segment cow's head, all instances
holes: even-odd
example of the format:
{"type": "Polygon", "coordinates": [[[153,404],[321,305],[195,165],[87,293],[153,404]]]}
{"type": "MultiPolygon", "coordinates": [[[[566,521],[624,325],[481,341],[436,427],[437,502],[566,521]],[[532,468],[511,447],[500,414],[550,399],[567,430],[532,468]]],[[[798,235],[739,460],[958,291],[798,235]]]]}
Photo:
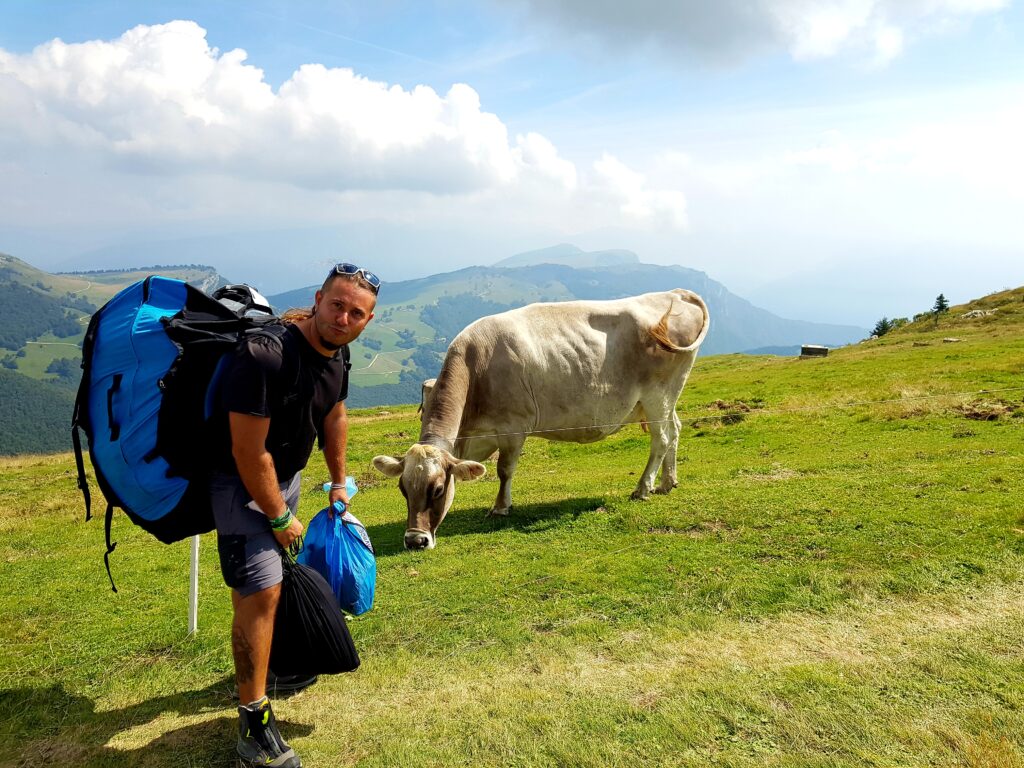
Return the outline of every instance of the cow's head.
{"type": "Polygon", "coordinates": [[[399,489],[406,498],[408,515],[404,542],[407,549],[429,549],[435,547],[435,533],[451,506],[454,496],[456,480],[469,481],[478,479],[486,473],[486,468],[478,462],[457,459],[447,451],[431,445],[414,444],[402,458],[387,456],[376,456],[373,460],[374,467],[386,476],[399,478],[399,489]]]}

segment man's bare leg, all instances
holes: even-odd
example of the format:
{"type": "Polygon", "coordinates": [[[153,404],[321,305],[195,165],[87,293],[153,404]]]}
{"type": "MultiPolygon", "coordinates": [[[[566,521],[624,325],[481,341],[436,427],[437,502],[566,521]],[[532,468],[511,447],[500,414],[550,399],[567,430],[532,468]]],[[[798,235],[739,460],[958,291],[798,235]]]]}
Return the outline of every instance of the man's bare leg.
{"type": "Polygon", "coordinates": [[[279,584],[244,597],[240,596],[236,590],[231,591],[234,613],[232,628],[232,648],[240,703],[247,704],[258,701],[266,694],[266,685],[275,616],[281,588],[279,584]]]}

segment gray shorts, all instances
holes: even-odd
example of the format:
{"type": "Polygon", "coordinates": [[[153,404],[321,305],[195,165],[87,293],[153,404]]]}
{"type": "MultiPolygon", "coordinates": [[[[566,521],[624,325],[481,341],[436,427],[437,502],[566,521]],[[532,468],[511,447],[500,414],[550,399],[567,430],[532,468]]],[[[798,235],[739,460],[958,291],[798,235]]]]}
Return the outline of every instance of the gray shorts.
{"type": "MultiPolygon", "coordinates": [[[[249,507],[252,498],[239,477],[217,473],[211,478],[210,489],[222,573],[225,583],[244,597],[279,584],[282,580],[281,548],[271,530],[266,515],[249,507]]],[[[289,510],[296,513],[300,488],[298,472],[292,479],[279,485],[289,510]]]]}

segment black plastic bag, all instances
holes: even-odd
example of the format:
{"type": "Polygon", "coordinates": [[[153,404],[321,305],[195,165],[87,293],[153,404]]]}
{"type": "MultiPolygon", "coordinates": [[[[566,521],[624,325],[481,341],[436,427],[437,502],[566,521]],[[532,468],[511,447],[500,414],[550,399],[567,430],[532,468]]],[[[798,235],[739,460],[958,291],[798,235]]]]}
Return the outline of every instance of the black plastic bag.
{"type": "Polygon", "coordinates": [[[360,660],[337,600],[328,582],[313,569],[295,562],[289,554],[282,553],[284,573],[281,594],[276,615],[269,667],[279,676],[333,674],[355,670],[359,666],[360,660]]]}

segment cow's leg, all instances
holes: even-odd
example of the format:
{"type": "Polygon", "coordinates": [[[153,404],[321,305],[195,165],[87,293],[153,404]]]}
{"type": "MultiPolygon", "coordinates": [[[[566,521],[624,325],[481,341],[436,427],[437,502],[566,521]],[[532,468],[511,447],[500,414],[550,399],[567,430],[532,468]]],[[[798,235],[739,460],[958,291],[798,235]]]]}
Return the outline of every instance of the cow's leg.
{"type": "Polygon", "coordinates": [[[674,425],[674,409],[668,408],[662,403],[651,403],[643,402],[644,410],[648,414],[651,440],[649,458],[631,498],[636,499],[646,499],[654,489],[655,475],[664,462],[670,444],[670,436],[673,432],[669,425],[674,425]]]}
{"type": "Polygon", "coordinates": [[[497,464],[497,472],[499,480],[499,489],[494,505],[489,514],[493,516],[505,516],[509,514],[512,505],[511,492],[511,480],[516,468],[525,440],[525,436],[518,435],[499,438],[499,452],[497,464]]]}
{"type": "Polygon", "coordinates": [[[681,425],[681,421],[673,408],[671,420],[667,422],[668,432],[668,445],[661,466],[661,480],[654,493],[668,493],[678,485],[677,478],[677,458],[678,442],[681,425]]]}

